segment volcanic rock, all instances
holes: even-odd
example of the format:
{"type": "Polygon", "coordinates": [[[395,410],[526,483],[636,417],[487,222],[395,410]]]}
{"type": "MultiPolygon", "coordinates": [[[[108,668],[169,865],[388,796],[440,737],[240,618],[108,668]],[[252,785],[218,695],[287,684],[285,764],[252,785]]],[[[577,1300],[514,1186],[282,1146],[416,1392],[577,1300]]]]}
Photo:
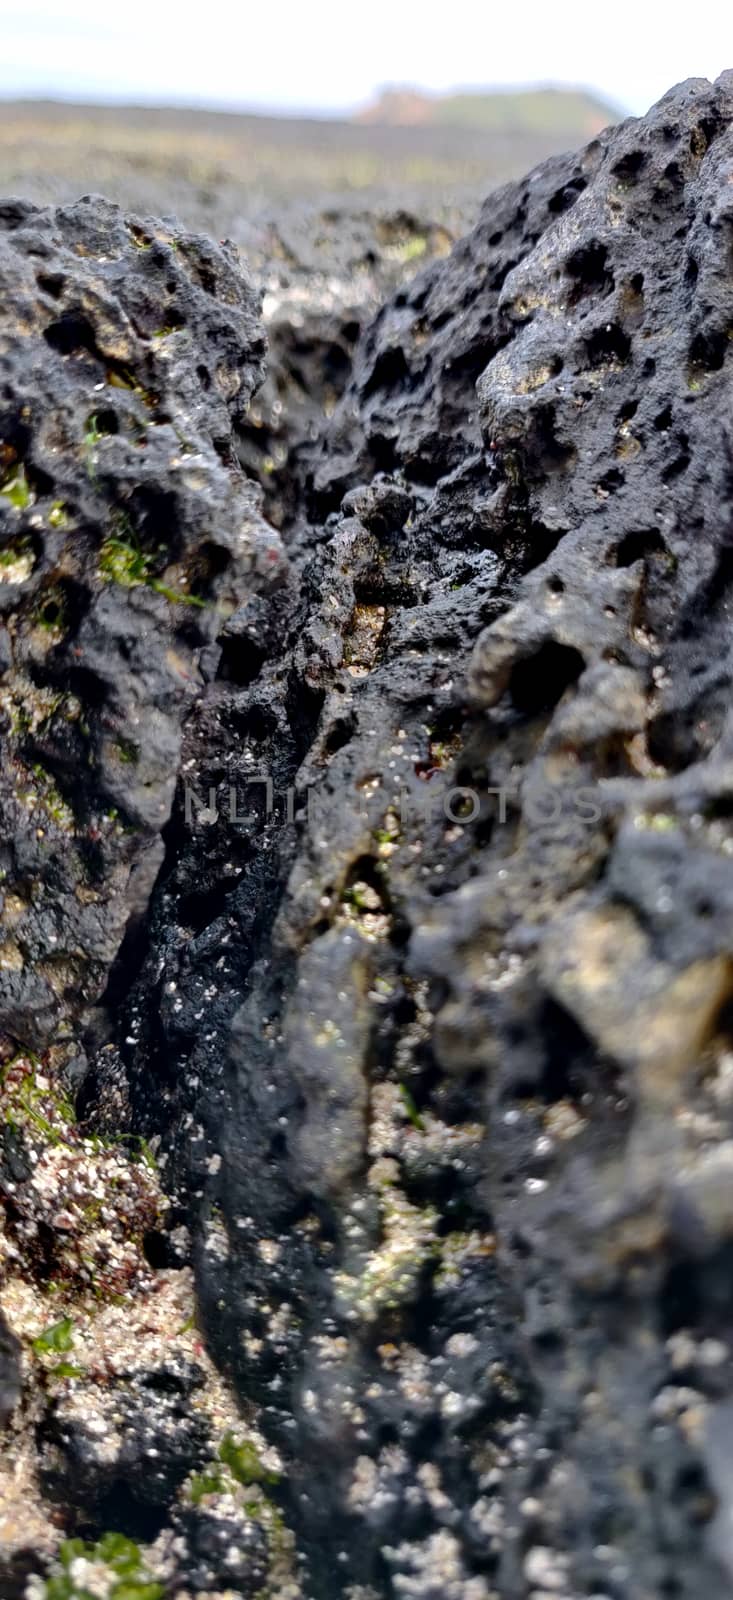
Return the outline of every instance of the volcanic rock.
{"type": "Polygon", "coordinates": [[[256,293],[227,251],[174,228],[148,227],[101,200],[89,199],[55,211],[9,201],[0,210],[0,269],[3,281],[0,344],[0,608],[3,620],[2,718],[5,752],[0,800],[4,910],[0,986],[0,1030],[12,1043],[38,1049],[59,1038],[102,993],[123,936],[142,916],[164,852],[161,839],[175,791],[182,723],[199,683],[201,650],[248,591],[270,585],[282,567],[276,536],[259,519],[257,493],[234,462],[232,432],[262,374],[264,344],[256,293]]]}
{"type": "MultiPolygon", "coordinates": [[[[85,1021],[83,996],[63,996],[88,1071],[78,1103],[88,1130],[115,1122],[154,1142],[171,1207],[145,1248],[177,1276],[165,1229],[189,1238],[205,1344],[262,1444],[179,1424],[177,1400],[164,1398],[141,1425],[137,1380],[122,1407],[132,1452],[166,1438],[147,1556],[167,1585],[350,1600],[532,1600],[729,1594],[733,1300],[733,942],[730,586],[733,472],[730,444],[733,210],[733,76],[681,85],[651,111],[488,198],[475,232],[391,299],[356,348],[352,375],[322,439],[297,455],[303,483],[288,513],[290,571],[259,579],[275,546],[258,520],[243,564],[213,564],[232,597],[228,616],[183,604],[182,593],[204,596],[184,555],[117,600],[113,573],[91,581],[95,682],[121,630],[108,601],[150,607],[146,651],[177,626],[201,673],[169,715],[179,777],[154,820],[121,784],[116,802],[166,850],[152,893],[145,874],[133,960],[124,949],[110,980],[121,1018],[85,1021]]],[[[120,430],[95,449],[82,500],[137,504],[127,471],[102,468],[120,430]]],[[[253,507],[200,398],[199,451],[253,507]]],[[[45,1409],[50,1466],[65,1473],[68,1397],[45,1409]]],[[[131,680],[159,746],[147,657],[131,680]]],[[[42,464],[26,449],[25,480],[38,498],[42,464]]],[[[46,1040],[60,1008],[46,996],[46,1040]]],[[[112,771],[99,724],[100,772],[112,771]]],[[[247,436],[238,400],[226,415],[247,436]]],[[[101,1516],[92,1477],[86,1514],[101,1516]]]]}

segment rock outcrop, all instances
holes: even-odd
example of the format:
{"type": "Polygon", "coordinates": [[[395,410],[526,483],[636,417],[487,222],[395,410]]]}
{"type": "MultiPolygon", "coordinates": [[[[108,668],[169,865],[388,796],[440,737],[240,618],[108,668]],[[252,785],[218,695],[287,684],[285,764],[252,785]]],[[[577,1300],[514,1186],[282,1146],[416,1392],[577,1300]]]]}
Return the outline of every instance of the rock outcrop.
{"type": "MultiPolygon", "coordinates": [[[[26,1050],[76,1028],[81,1133],[152,1140],[169,1202],[135,1192],[149,1268],[171,1285],[193,1265],[202,1334],[201,1375],[179,1365],[147,1421],[145,1372],[124,1367],[124,1397],[99,1395],[82,1445],[85,1378],[63,1373],[38,1426],[43,1481],[72,1530],[99,1541],[109,1529],[144,1540],[144,1568],[165,1592],[468,1600],[728,1595],[731,1581],[733,1258],[733,902],[730,685],[733,76],[681,85],[650,112],[489,198],[474,233],[394,296],[356,347],[352,376],[321,440],[297,445],[298,496],[288,509],[287,568],[232,457],[247,452],[246,379],[226,408],[230,456],[205,396],[192,418],[201,458],[226,475],[225,507],[246,499],[249,532],[242,558],[207,520],[208,582],[223,584],[230,610],[192,606],[202,532],[186,499],[168,557],[118,597],[113,566],[128,543],[145,560],[145,522],[91,584],[86,542],[59,531],[95,602],[150,611],[143,664],[114,672],[146,706],[145,763],[161,753],[147,651],[186,649],[195,693],[175,700],[177,789],[154,819],[133,809],[130,781],[109,796],[144,833],[132,934],[115,960],[130,907],[109,891],[111,936],[83,994],[64,992],[39,1040],[14,1026],[26,1050]],[[180,1397],[214,1393],[211,1360],[239,1397],[239,1423],[207,1399],[194,1427],[180,1397]],[[161,1458],[149,1495],[121,1489],[150,1448],[161,1458]],[[118,1441],[111,1466],[93,1439],[112,1424],[118,1441]],[[152,894],[143,863],[164,827],[152,894]]],[[[90,551],[105,547],[105,515],[136,504],[117,425],[82,486],[90,551]]],[[[60,646],[64,662],[77,642],[102,682],[121,624],[101,617],[93,650],[82,619],[60,646]]],[[[8,498],[33,493],[37,531],[48,463],[14,444],[8,498]]],[[[95,784],[110,786],[100,699],[71,685],[96,741],[95,784]]],[[[4,1344],[4,1388],[17,1389],[15,1346],[4,1344]]],[[[62,870],[75,873],[79,821],[72,822],[62,870]]],[[[39,605],[35,566],[15,611],[39,605]]],[[[150,467],[157,487],[174,472],[168,456],[150,467]]],[[[22,946],[40,983],[48,957],[22,946]]]]}
{"type": "Polygon", "coordinates": [[[258,515],[257,492],[235,467],[232,432],[261,377],[264,345],[256,292],[239,271],[233,254],[173,229],[150,231],[101,202],[84,201],[53,213],[10,201],[0,212],[2,431],[0,492],[4,771],[0,801],[2,807],[4,926],[0,974],[0,1031],[24,1046],[39,1048],[60,1037],[99,998],[127,927],[144,910],[160,861],[179,766],[181,727],[201,679],[201,649],[250,589],[270,586],[283,565],[277,539],[258,515]]]}

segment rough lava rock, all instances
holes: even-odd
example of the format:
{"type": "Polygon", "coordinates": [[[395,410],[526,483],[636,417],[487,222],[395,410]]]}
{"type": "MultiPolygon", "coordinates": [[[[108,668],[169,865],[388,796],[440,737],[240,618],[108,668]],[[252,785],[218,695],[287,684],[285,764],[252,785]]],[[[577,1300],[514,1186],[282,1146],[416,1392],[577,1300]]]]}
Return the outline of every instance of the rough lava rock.
{"type": "Polygon", "coordinates": [[[2,1073],[0,1281],[5,1316],[0,1323],[0,1414],[12,1425],[0,1478],[0,1585],[4,1594],[24,1596],[26,1576],[47,1564],[65,1531],[154,1535],[180,1484],[221,1443],[224,1417],[237,1428],[237,1410],[212,1399],[205,1423],[155,1377],[162,1357],[185,1343],[192,1307],[166,1294],[166,1273],[185,1267],[188,1250],[162,1231],[181,1219],[167,1210],[152,1154],[130,1129],[125,1082],[111,1034],[120,978],[135,960],[177,784],[184,720],[205,680],[218,631],[248,596],[269,593],[286,575],[279,538],[259,513],[261,494],[236,461],[235,431],[262,376],[265,343],[258,296],[232,251],[170,225],[123,216],[117,207],[93,197],[55,211],[12,200],[0,205],[0,725],[4,751],[0,781],[0,1069],[2,1073]],[[93,1131],[75,1122],[72,1099],[87,1066],[87,1045],[105,1049],[104,1100],[93,1131]],[[106,1311],[121,1299],[129,1327],[105,1334],[106,1311]]]}
{"type": "Polygon", "coordinates": [[[0,1032],[15,1044],[37,1049],[60,1037],[101,994],[126,930],[143,912],[163,855],[162,837],[175,791],[183,719],[201,681],[201,656],[222,620],[249,592],[270,586],[284,565],[276,537],[259,517],[257,492],[235,464],[232,433],[262,375],[264,344],[257,295],[229,251],[177,230],[126,219],[112,204],[91,198],[55,211],[9,201],[0,208],[0,440],[0,592],[4,761],[1,794],[3,941],[0,956],[0,1032]]]}
{"type": "Polygon", "coordinates": [[[292,213],[247,227],[241,242],[251,273],[263,289],[263,315],[269,344],[265,380],[238,431],[238,454],[245,468],[263,487],[265,513],[277,528],[286,530],[300,518],[313,452],[350,379],[358,340],[385,300],[403,287],[432,259],[444,257],[473,220],[478,203],[439,204],[390,204],[373,197],[369,206],[339,203],[301,206],[292,213]]]}
{"type": "MultiPolygon", "coordinates": [[[[145,1536],[168,1595],[218,1582],[222,1591],[350,1600],[645,1600],[731,1592],[733,1322],[733,868],[731,722],[733,75],[681,85],[649,112],[488,198],[475,232],[393,297],[356,348],[352,375],[322,440],[298,457],[308,483],[289,532],[289,572],[278,585],[251,586],[217,628],[195,696],[180,713],[179,779],[146,923],[113,976],[119,1024],[93,1017],[79,1041],[90,1068],[77,1103],[85,1127],[127,1127],[155,1141],[176,1227],[188,1229],[205,1345],[272,1459],[223,1438],[200,1479],[180,1479],[209,1450],[212,1423],[181,1432],[173,1399],[138,1437],[169,1440],[159,1521],[145,1536]],[[298,1559],[278,1566],[290,1528],[298,1559]]],[[[136,1462],[139,1395],[135,1385],[121,1412],[136,1462]]],[[[155,1245],[174,1278],[173,1230],[161,1228],[155,1245]]]]}

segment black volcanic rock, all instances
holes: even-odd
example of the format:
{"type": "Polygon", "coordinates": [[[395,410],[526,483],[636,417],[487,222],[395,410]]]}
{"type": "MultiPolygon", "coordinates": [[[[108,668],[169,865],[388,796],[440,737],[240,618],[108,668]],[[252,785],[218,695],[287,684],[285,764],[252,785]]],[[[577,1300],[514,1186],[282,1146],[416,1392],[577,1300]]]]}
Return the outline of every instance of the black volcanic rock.
{"type": "Polygon", "coordinates": [[[350,381],[357,342],[385,300],[404,287],[430,260],[444,257],[475,216],[476,204],[460,204],[440,207],[373,204],[368,207],[339,204],[299,207],[294,213],[247,230],[245,248],[250,271],[263,288],[263,314],[269,343],[265,380],[238,431],[238,452],[245,469],[262,484],[265,513],[276,527],[287,530],[302,517],[305,485],[326,424],[350,381]]]}
{"type": "Polygon", "coordinates": [[[296,1535],[286,1592],[326,1600],[528,1600],[730,1593],[733,1357],[733,836],[731,829],[730,631],[733,465],[729,432],[733,314],[733,76],[674,89],[652,112],[489,198],[475,232],[390,301],[357,347],[352,375],[321,442],[297,455],[308,481],[291,519],[287,583],[244,587],[235,609],[215,622],[194,697],[180,711],[179,781],[165,832],[165,855],[133,960],[116,966],[117,1031],[96,1019],[81,1040],[91,1066],[79,1105],[106,1130],[116,1108],[161,1151],[174,1215],[188,1225],[206,1345],[280,1465],[225,1440],[199,1482],[176,1486],[208,1435],[149,1419],[133,1439],[168,1431],[158,1538],[184,1539],[172,1570],[190,1585],[272,1594],[283,1525],[296,1535]]]}
{"type": "Polygon", "coordinates": [[[498,512],[482,458],[483,440],[477,417],[475,382],[509,336],[501,304],[501,291],[506,278],[578,199],[591,182],[614,130],[609,130],[579,154],[551,159],[520,183],[511,183],[488,196],[475,229],[457,244],[447,261],[433,264],[383,306],[355,352],[353,379],[325,437],[317,442],[312,472],[314,504],[321,512],[337,506],[344,487],[381,471],[398,469],[417,490],[431,490],[448,478],[451,485],[435,499],[446,523],[480,484],[482,494],[474,494],[464,534],[485,539],[498,512]]]}
{"type": "Polygon", "coordinates": [[[161,834],[169,816],[179,762],[181,726],[200,680],[201,649],[247,592],[272,585],[282,566],[277,539],[259,518],[257,490],[242,476],[233,456],[232,433],[262,375],[264,340],[256,294],[229,251],[176,229],[128,219],[105,201],[88,199],[54,212],[11,200],[0,208],[0,386],[0,612],[3,616],[1,707],[4,756],[0,793],[4,924],[0,980],[0,1033],[36,1049],[59,1037],[101,993],[127,927],[141,916],[162,858],[161,834]]]}
{"type": "Polygon", "coordinates": [[[20,1344],[8,1326],[4,1317],[0,1314],[0,1425],[4,1425],[16,1406],[20,1397],[21,1387],[20,1344]]]}

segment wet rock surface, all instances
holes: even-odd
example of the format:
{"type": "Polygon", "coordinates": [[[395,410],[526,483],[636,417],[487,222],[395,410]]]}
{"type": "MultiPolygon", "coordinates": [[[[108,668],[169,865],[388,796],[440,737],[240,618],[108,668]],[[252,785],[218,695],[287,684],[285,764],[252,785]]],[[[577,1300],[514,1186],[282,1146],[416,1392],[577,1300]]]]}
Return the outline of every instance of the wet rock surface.
{"type": "MultiPolygon", "coordinates": [[[[133,691],[149,720],[142,761],[160,758],[149,659],[178,626],[194,687],[174,702],[176,747],[164,816],[141,820],[161,844],[120,958],[112,859],[103,957],[91,947],[89,988],[48,1001],[46,1033],[33,1036],[10,972],[13,1106],[2,1163],[9,1244],[1,1375],[15,1450],[34,1428],[36,1481],[74,1547],[42,1546],[49,1582],[17,1536],[7,1565],[46,1600],[80,1591],[88,1563],[126,1562],[140,1592],[452,1600],[728,1595],[730,1587],[733,1092],[730,663],[733,78],[683,84],[649,113],[489,197],[474,232],[393,296],[361,339],[327,427],[315,440],[295,421],[293,460],[279,487],[285,558],[236,462],[258,472],[245,408],[261,356],[256,318],[247,324],[253,378],[219,404],[197,395],[197,448],[227,485],[205,508],[247,504],[247,550],[214,563],[227,602],[191,608],[199,525],[187,500],[179,506],[184,553],[123,593],[99,578],[92,667],[101,676],[121,626],[103,604],[154,606],[133,691]],[[36,1332],[48,1285],[32,1243],[60,1228],[44,1211],[49,1147],[65,1169],[88,1162],[123,1162],[133,1255],[120,1261],[114,1200],[94,1247],[128,1275],[121,1305],[81,1305],[78,1372],[59,1331],[36,1332]],[[77,1117],[54,1097],[73,1043],[77,1117]],[[120,1345],[119,1315],[148,1332],[137,1353],[120,1345]],[[18,1406],[18,1337],[33,1368],[18,1406]],[[198,1329],[179,1311],[194,1274],[198,1329]],[[110,1530],[134,1547],[101,1545],[110,1530]]],[[[97,439],[91,488],[76,467],[92,551],[105,541],[96,498],[105,489],[109,517],[135,493],[127,472],[97,439]]],[[[62,1256],[64,1307],[83,1295],[85,1250],[74,1215],[62,1256]]],[[[34,568],[7,611],[12,646],[39,586],[34,568]]],[[[36,511],[49,467],[23,456],[36,511]]],[[[12,448],[9,513],[27,529],[12,448]]],[[[62,866],[75,873],[79,826],[72,820],[62,866]]],[[[136,278],[128,262],[113,302],[125,308],[136,278]]]]}

